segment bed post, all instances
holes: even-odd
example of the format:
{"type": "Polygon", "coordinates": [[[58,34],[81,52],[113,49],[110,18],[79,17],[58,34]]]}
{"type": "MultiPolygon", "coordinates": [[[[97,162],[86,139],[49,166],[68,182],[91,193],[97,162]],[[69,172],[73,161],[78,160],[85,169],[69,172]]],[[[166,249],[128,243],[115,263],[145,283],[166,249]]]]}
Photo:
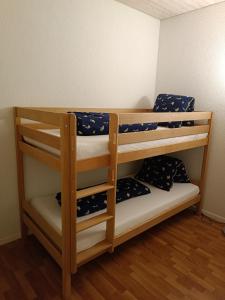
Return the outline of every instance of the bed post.
{"type": "Polygon", "coordinates": [[[110,163],[108,171],[108,183],[114,186],[114,188],[108,191],[107,192],[107,210],[108,214],[113,216],[113,218],[107,221],[106,226],[106,238],[112,245],[109,252],[112,253],[114,250],[114,246],[115,224],[115,215],[116,197],[117,175],[117,162],[118,132],[118,119],[119,119],[117,114],[110,114],[109,133],[109,145],[110,159],[110,163]]]}
{"type": "Polygon", "coordinates": [[[71,296],[71,200],[71,178],[70,165],[71,167],[70,160],[70,129],[69,114],[63,114],[61,120],[60,128],[61,142],[61,176],[62,208],[61,212],[62,224],[62,276],[63,300],[69,300],[71,296]]]}
{"type": "Polygon", "coordinates": [[[203,157],[201,171],[201,175],[199,187],[200,187],[200,201],[197,206],[197,214],[200,215],[201,215],[202,208],[204,196],[205,194],[205,184],[207,172],[208,164],[208,158],[209,146],[211,138],[212,117],[213,114],[211,112],[211,117],[208,121],[209,128],[208,137],[208,143],[204,147],[203,157]]]}
{"type": "Polygon", "coordinates": [[[14,115],[15,135],[16,148],[17,168],[17,174],[18,194],[19,200],[20,220],[21,236],[24,240],[27,235],[27,228],[24,222],[23,221],[23,204],[25,200],[25,193],[24,174],[24,169],[23,154],[21,150],[20,152],[19,146],[19,142],[22,141],[22,136],[19,131],[19,126],[21,123],[21,118],[17,117],[17,109],[18,108],[14,107],[14,115]]]}
{"type": "Polygon", "coordinates": [[[70,197],[71,205],[71,233],[70,231],[71,239],[71,272],[74,273],[77,271],[77,236],[76,232],[77,216],[77,194],[76,196],[77,190],[77,169],[76,165],[77,157],[76,159],[77,148],[76,144],[77,140],[77,125],[76,118],[75,114],[71,113],[67,115],[69,115],[70,133],[70,171],[71,193],[70,197]]]}

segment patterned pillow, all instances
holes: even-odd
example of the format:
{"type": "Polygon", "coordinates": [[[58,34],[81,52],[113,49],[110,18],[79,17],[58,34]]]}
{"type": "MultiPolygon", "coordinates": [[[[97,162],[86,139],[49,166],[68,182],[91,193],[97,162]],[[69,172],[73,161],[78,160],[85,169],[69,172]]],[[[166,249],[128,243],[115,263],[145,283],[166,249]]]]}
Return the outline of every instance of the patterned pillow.
{"type": "Polygon", "coordinates": [[[190,182],[185,169],[183,162],[179,159],[167,156],[156,156],[158,157],[149,158],[145,159],[143,165],[141,169],[135,177],[140,180],[151,184],[161,189],[168,191],[172,188],[174,182],[190,182]]]}
{"type": "MultiPolygon", "coordinates": [[[[150,189],[146,186],[133,178],[122,178],[117,181],[116,202],[117,203],[136,197],[150,193],[150,189]]],[[[93,213],[106,208],[107,204],[107,196],[106,192],[104,192],[93,195],[82,198],[77,201],[77,216],[79,217],[93,213]]],[[[61,204],[61,193],[57,193],[56,196],[57,201],[60,206],[61,204]]]]}
{"type": "Polygon", "coordinates": [[[179,183],[190,183],[190,179],[187,173],[184,163],[180,160],[177,159],[179,163],[176,168],[176,173],[173,178],[173,181],[179,183]]]}
{"type": "Polygon", "coordinates": [[[105,113],[100,113],[88,112],[90,113],[82,112],[75,112],[75,114],[77,118],[77,134],[80,135],[86,136],[97,135],[104,135],[108,134],[109,130],[109,114],[105,113]]]}
{"type": "MultiPolygon", "coordinates": [[[[107,135],[109,132],[109,115],[108,113],[82,112],[75,112],[75,114],[77,118],[77,134],[82,136],[101,135],[107,135]]],[[[138,124],[120,125],[119,128],[119,132],[121,133],[134,132],[142,131],[153,130],[157,129],[157,123],[145,123],[143,124],[138,124]]]]}
{"type": "MultiPolygon", "coordinates": [[[[190,112],[194,111],[194,107],[195,99],[192,97],[175,95],[167,94],[159,94],[157,98],[154,105],[153,111],[156,112],[190,112]]],[[[160,126],[165,126],[171,128],[177,128],[183,126],[193,126],[195,122],[191,121],[176,121],[174,122],[164,122],[160,123],[160,126]]]]}

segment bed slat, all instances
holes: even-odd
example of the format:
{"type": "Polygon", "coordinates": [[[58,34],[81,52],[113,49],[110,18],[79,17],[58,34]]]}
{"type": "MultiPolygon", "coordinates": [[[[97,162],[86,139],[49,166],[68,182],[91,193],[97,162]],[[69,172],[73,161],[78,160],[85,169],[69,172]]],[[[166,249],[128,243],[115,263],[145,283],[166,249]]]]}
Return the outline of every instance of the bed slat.
{"type": "Polygon", "coordinates": [[[29,128],[29,127],[25,125],[21,125],[20,127],[19,125],[19,131],[22,136],[25,136],[35,140],[42,143],[50,146],[57,149],[60,149],[60,138],[51,134],[46,133],[35,129],[29,128]]]}
{"type": "Polygon", "coordinates": [[[103,168],[109,166],[110,160],[110,156],[109,154],[105,154],[107,155],[99,156],[97,157],[80,160],[77,161],[77,167],[76,171],[79,172],[84,172],[96,169],[103,168]]]}
{"type": "Polygon", "coordinates": [[[164,113],[156,112],[158,113],[155,112],[151,113],[141,113],[143,114],[137,113],[123,113],[119,114],[119,124],[135,124],[140,123],[157,122],[166,122],[179,121],[200,120],[207,120],[211,119],[213,113],[209,112],[178,112],[180,113],[172,112],[162,112],[164,113]]]}
{"type": "Polygon", "coordinates": [[[50,167],[57,170],[58,172],[60,169],[60,162],[59,158],[58,158],[53,155],[52,155],[45,151],[39,149],[35,147],[31,146],[26,143],[22,142],[19,142],[19,149],[24,153],[35,158],[40,161],[44,163],[50,167]]]}
{"type": "Polygon", "coordinates": [[[143,131],[139,132],[123,133],[118,135],[118,141],[119,145],[135,143],[140,142],[144,142],[162,139],[178,137],[191,135],[207,133],[209,132],[209,125],[197,125],[199,126],[187,127],[175,128],[171,129],[159,130],[143,131]]]}
{"type": "Polygon", "coordinates": [[[198,140],[180,143],[165,146],[161,146],[156,148],[151,148],[134,151],[121,153],[118,154],[118,162],[119,164],[132,161],[146,158],[175,152],[180,151],[191,149],[204,146],[208,144],[208,138],[198,140]]]}
{"type": "Polygon", "coordinates": [[[114,186],[110,184],[105,183],[103,184],[102,184],[87,188],[77,191],[77,199],[78,199],[92,195],[94,195],[94,194],[110,190],[114,188],[114,186]]]}
{"type": "Polygon", "coordinates": [[[76,231],[79,232],[80,232],[96,225],[104,222],[113,218],[113,216],[112,216],[107,213],[103,213],[101,214],[84,221],[77,223],[77,227],[76,231]]]}
{"type": "Polygon", "coordinates": [[[23,118],[35,121],[40,122],[46,123],[52,125],[60,126],[61,118],[62,114],[49,111],[42,110],[40,109],[30,108],[16,107],[16,113],[17,117],[23,118]]]}

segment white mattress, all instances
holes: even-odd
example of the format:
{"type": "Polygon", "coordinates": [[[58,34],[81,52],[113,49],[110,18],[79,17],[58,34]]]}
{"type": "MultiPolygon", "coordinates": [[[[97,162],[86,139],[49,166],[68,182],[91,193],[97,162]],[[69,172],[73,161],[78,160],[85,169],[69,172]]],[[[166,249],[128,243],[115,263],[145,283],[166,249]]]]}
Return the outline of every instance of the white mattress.
{"type": "MultiPolygon", "coordinates": [[[[161,212],[165,210],[173,207],[180,203],[181,204],[189,198],[194,197],[199,193],[199,189],[197,186],[190,183],[174,183],[174,184],[170,192],[161,190],[152,186],[149,186],[151,190],[151,194],[146,195],[133,198],[118,204],[116,206],[115,234],[118,235],[126,231],[131,228],[141,224],[147,220],[156,216],[161,212]]],[[[49,196],[33,198],[30,203],[54,229],[61,234],[61,210],[53,194],[49,196]]],[[[87,249],[105,239],[105,222],[97,225],[79,233],[77,243],[77,252],[87,249]]],[[[80,217],[77,222],[79,222],[104,212],[103,210],[88,216],[80,217]]]]}
{"type": "MultiPolygon", "coordinates": [[[[108,135],[103,135],[101,136],[77,136],[77,160],[80,160],[103,155],[108,154],[108,139],[109,139],[108,135]]],[[[194,135],[163,139],[145,142],[136,143],[121,145],[118,146],[118,152],[121,153],[151,148],[155,148],[161,146],[165,146],[185,142],[203,139],[207,137],[207,133],[202,134],[198,134],[194,135]]],[[[59,150],[43,144],[24,136],[26,142],[35,146],[41,149],[43,149],[53,154],[58,155],[60,154],[59,150]]],[[[48,130],[39,130],[55,136],[60,136],[60,132],[59,129],[52,129],[48,130]]],[[[164,127],[158,127],[157,130],[168,130],[168,128],[164,127]]]]}

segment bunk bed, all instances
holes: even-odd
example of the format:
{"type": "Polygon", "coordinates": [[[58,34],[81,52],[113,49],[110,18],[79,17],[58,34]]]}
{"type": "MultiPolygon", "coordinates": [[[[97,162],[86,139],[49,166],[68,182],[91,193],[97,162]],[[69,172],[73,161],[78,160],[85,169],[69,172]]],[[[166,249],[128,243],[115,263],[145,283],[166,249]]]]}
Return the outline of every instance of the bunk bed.
{"type": "Polygon", "coordinates": [[[63,299],[70,299],[71,287],[71,274],[76,272],[78,267],[105,252],[113,252],[115,247],[177,213],[193,205],[197,205],[200,213],[203,194],[207,163],[208,148],[211,129],[212,112],[157,113],[147,109],[131,109],[55,108],[29,108],[15,107],[14,112],[15,118],[19,199],[22,237],[26,236],[28,228],[38,239],[62,269],[63,299]],[[115,205],[117,170],[119,164],[183,150],[191,149],[203,146],[204,150],[200,183],[197,185],[190,183],[184,185],[180,184],[174,184],[173,190],[168,193],[151,186],[151,195],[146,195],[115,205]],[[23,155],[29,155],[47,165],[61,174],[62,207],[58,206],[53,195],[29,200],[25,196],[23,155]],[[77,123],[75,114],[70,112],[86,111],[108,112],[110,116],[109,127],[109,135],[100,137],[96,136],[91,138],[77,136],[77,123]],[[98,193],[107,190],[107,208],[103,211],[79,218],[77,218],[77,199],[98,193]],[[119,126],[125,124],[132,124],[153,122],[183,121],[194,120],[196,125],[190,127],[170,128],[160,128],[156,130],[124,133],[119,133],[119,126]],[[108,177],[106,183],[80,190],[77,187],[77,177],[79,173],[108,167],[108,177]],[[88,153],[85,149],[92,149],[88,153]],[[151,201],[146,200],[151,196],[151,201]],[[94,147],[95,143],[99,147],[94,147]]]}

